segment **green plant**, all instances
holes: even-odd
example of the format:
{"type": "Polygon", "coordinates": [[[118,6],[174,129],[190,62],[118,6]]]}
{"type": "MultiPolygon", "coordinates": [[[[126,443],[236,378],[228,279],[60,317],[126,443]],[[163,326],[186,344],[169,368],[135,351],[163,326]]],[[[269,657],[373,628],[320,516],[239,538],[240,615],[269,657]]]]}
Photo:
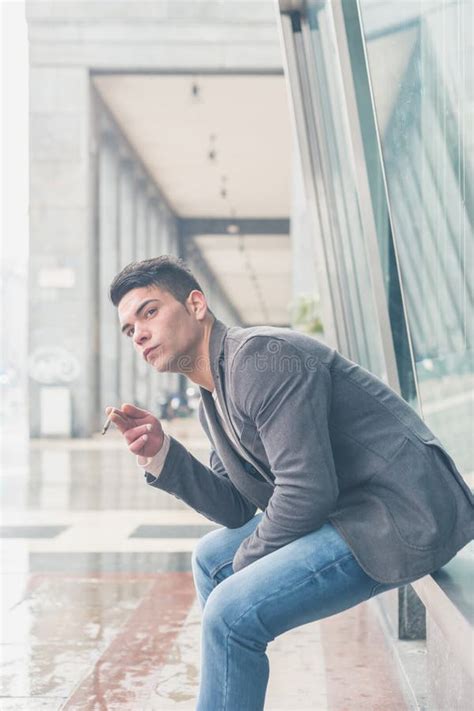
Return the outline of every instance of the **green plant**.
{"type": "Polygon", "coordinates": [[[320,316],[320,300],[319,295],[303,293],[296,296],[290,307],[290,317],[293,328],[304,332],[310,334],[322,333],[324,329],[322,323],[320,316]]]}

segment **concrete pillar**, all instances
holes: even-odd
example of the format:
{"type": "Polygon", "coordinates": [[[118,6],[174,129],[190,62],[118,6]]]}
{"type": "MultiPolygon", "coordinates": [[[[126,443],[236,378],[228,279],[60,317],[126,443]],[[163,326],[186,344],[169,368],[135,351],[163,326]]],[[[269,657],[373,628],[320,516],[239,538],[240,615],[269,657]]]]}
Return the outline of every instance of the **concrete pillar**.
{"type": "MultiPolygon", "coordinates": [[[[156,255],[156,250],[155,246],[157,238],[157,232],[158,226],[156,212],[156,201],[153,195],[149,196],[149,192],[152,191],[152,187],[148,182],[147,187],[146,212],[146,258],[150,258],[156,255]]],[[[146,380],[147,384],[146,393],[146,408],[152,412],[156,412],[156,400],[159,389],[159,379],[163,377],[147,365],[146,368],[146,380]]]]}
{"type": "Polygon", "coordinates": [[[29,333],[30,377],[29,384],[31,437],[39,436],[41,432],[40,411],[41,388],[46,384],[67,386],[70,396],[73,436],[87,436],[97,428],[101,418],[97,399],[96,361],[98,349],[96,340],[97,286],[95,280],[96,256],[91,206],[91,189],[93,144],[90,128],[90,104],[89,77],[87,68],[40,66],[30,66],[30,174],[29,333]]]}
{"type": "Polygon", "coordinates": [[[119,373],[120,365],[119,330],[117,326],[117,314],[108,296],[110,284],[118,270],[119,260],[118,212],[119,156],[117,145],[111,134],[106,133],[102,135],[99,149],[99,310],[100,376],[101,408],[102,412],[107,405],[120,406],[119,398],[119,373]]]}
{"type": "MultiPolygon", "coordinates": [[[[175,237],[176,227],[176,223],[165,206],[163,205],[160,228],[160,253],[170,255],[179,256],[175,237]]],[[[168,373],[164,385],[164,389],[167,396],[178,393],[180,389],[180,381],[184,376],[174,373],[168,373]]]]}
{"type": "MultiPolygon", "coordinates": [[[[158,226],[158,237],[155,250],[157,254],[173,254],[171,235],[169,229],[169,224],[167,210],[165,205],[162,202],[159,207],[159,212],[158,217],[159,221],[158,226]]],[[[162,398],[168,398],[172,392],[174,392],[173,384],[176,377],[173,373],[163,373],[161,380],[161,386],[159,396],[162,398]]]]}
{"type": "MultiPolygon", "coordinates": [[[[135,223],[136,245],[136,260],[140,261],[147,258],[147,202],[148,200],[146,179],[142,176],[137,176],[136,183],[136,202],[135,223]]],[[[135,357],[135,402],[140,407],[146,408],[148,400],[148,367],[143,359],[135,357]]]]}
{"type": "Polygon", "coordinates": [[[172,232],[170,228],[171,227],[170,222],[167,218],[167,213],[163,210],[160,216],[160,234],[161,238],[160,243],[160,254],[178,255],[177,254],[175,247],[173,243],[173,236],[172,232]]]}
{"type": "MultiPolygon", "coordinates": [[[[134,172],[132,162],[128,160],[122,160],[120,168],[119,185],[119,202],[118,206],[119,212],[119,270],[134,260],[135,253],[135,213],[134,190],[134,172]]],[[[135,367],[134,362],[135,356],[132,340],[120,334],[120,360],[119,383],[120,401],[133,403],[135,383],[135,367]]]]}

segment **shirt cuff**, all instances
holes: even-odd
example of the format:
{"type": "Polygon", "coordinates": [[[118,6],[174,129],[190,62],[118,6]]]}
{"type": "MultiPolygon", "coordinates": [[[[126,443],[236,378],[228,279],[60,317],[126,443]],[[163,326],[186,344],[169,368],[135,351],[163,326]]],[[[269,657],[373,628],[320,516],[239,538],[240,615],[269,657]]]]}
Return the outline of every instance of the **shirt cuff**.
{"type": "Polygon", "coordinates": [[[162,447],[153,457],[144,457],[140,455],[137,455],[136,459],[139,466],[157,477],[161,472],[165,462],[170,446],[170,438],[168,434],[164,433],[164,441],[162,447]]]}

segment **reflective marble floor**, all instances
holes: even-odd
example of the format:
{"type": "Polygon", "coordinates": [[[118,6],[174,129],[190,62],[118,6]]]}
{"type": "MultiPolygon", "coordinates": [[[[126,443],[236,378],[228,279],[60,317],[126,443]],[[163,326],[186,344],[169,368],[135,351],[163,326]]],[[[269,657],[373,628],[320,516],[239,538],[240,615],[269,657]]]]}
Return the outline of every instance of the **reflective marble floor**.
{"type": "MultiPolygon", "coordinates": [[[[14,432],[4,440],[1,483],[3,504],[1,522],[1,597],[2,618],[0,707],[1,711],[106,710],[163,711],[194,709],[199,684],[200,616],[192,580],[190,556],[198,538],[217,526],[168,494],[149,487],[116,432],[86,440],[33,441],[28,445],[14,432]]],[[[377,604],[373,601],[321,622],[304,625],[277,638],[268,648],[271,672],[265,707],[269,711],[399,711],[407,709],[395,665],[382,630],[377,604]]],[[[195,420],[170,422],[166,429],[185,443],[196,456],[207,462],[208,446],[195,420]]]]}

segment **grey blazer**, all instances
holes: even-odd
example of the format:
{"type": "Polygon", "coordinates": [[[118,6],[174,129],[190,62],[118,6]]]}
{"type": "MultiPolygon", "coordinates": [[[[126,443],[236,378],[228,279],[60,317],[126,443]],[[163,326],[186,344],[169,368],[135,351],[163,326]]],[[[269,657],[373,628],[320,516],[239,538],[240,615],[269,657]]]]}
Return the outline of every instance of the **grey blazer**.
{"type": "Polygon", "coordinates": [[[174,495],[211,520],[230,528],[242,527],[260,508],[264,513],[254,532],[242,542],[233,559],[234,572],[331,521],[346,541],[363,569],[378,582],[403,584],[440,568],[474,537],[474,499],[450,455],[413,409],[379,378],[312,337],[287,329],[270,327],[228,328],[216,319],[210,335],[211,368],[219,402],[228,425],[241,445],[236,453],[218,419],[211,393],[201,387],[200,421],[212,445],[209,468],[200,462],[173,437],[161,475],[144,474],[149,484],[174,495]]]}

